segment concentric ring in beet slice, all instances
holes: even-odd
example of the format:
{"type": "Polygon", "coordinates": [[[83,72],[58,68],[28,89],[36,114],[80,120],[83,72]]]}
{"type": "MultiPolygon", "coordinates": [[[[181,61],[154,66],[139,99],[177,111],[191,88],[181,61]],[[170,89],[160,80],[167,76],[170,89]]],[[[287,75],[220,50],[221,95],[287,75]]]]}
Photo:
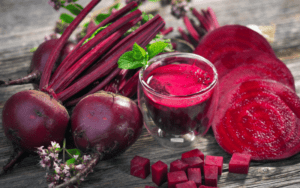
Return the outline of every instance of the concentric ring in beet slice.
{"type": "Polygon", "coordinates": [[[236,153],[246,153],[251,154],[253,160],[277,160],[291,157],[300,151],[300,100],[296,93],[288,87],[276,81],[259,79],[260,80],[249,80],[239,84],[220,98],[219,105],[212,126],[215,136],[217,142],[225,151],[231,154],[236,153]]]}
{"type": "Polygon", "coordinates": [[[272,48],[266,39],[261,35],[255,31],[245,26],[239,25],[225,25],[214,30],[205,35],[198,44],[196,48],[193,53],[197,54],[206,58],[213,63],[223,54],[229,52],[239,52],[252,49],[265,52],[275,56],[275,54],[272,48]]]}
{"type": "Polygon", "coordinates": [[[234,69],[240,66],[247,65],[252,65],[256,67],[258,68],[256,69],[265,69],[265,71],[270,73],[271,72],[273,77],[277,77],[273,80],[279,81],[288,86],[295,91],[294,79],[292,74],[291,72],[285,64],[277,58],[267,53],[266,53],[259,51],[251,50],[247,50],[249,51],[239,52],[230,52],[225,54],[219,59],[214,64],[217,70],[219,79],[222,79],[222,77],[234,69]]]}
{"type": "Polygon", "coordinates": [[[226,92],[231,90],[234,86],[238,84],[248,80],[259,79],[268,79],[277,81],[286,84],[282,78],[278,77],[278,75],[271,70],[267,68],[258,67],[254,65],[249,64],[247,64],[235,68],[230,71],[219,80],[219,97],[223,96],[226,92]]]}

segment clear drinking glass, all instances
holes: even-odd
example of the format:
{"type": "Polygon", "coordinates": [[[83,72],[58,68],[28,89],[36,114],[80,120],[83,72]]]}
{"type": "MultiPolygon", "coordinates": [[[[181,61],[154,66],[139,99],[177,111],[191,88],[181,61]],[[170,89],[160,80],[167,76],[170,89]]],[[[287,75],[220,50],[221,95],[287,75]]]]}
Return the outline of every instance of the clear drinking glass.
{"type": "Polygon", "coordinates": [[[157,56],[153,58],[149,61],[149,65],[142,69],[141,69],[139,77],[138,94],[138,100],[139,106],[143,114],[144,124],[150,134],[163,146],[171,148],[179,148],[189,146],[194,142],[197,135],[202,136],[207,132],[211,124],[211,121],[217,106],[219,90],[218,89],[218,76],[215,67],[206,59],[195,54],[189,53],[173,52],[157,56]],[[153,70],[169,64],[188,64],[197,66],[204,71],[207,77],[207,87],[191,94],[185,95],[175,95],[153,88],[147,83],[153,70]]]}

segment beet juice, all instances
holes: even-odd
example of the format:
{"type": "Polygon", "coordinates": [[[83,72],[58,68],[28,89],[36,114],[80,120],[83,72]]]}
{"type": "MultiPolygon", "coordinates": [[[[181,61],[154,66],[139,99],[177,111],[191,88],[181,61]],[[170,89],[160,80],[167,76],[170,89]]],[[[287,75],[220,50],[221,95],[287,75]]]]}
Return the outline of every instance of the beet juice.
{"type": "MultiPolygon", "coordinates": [[[[144,116],[145,125],[151,135],[158,139],[164,139],[164,142],[176,143],[176,148],[178,143],[191,142],[195,137],[195,133],[204,135],[210,126],[212,117],[216,107],[218,96],[218,87],[216,70],[209,61],[197,55],[186,53],[168,53],[154,58],[150,61],[151,63],[149,66],[141,70],[140,74],[139,93],[139,104],[144,116]]],[[[173,146],[169,144],[163,143],[162,145],[173,146]]]]}

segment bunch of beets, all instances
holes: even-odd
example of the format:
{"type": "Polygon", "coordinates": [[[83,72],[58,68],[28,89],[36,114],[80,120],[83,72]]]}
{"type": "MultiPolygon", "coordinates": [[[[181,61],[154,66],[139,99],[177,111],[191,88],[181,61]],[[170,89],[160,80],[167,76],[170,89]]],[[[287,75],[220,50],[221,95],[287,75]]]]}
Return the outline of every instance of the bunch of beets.
{"type": "Polygon", "coordinates": [[[3,168],[3,174],[28,154],[35,154],[38,147],[44,146],[47,148],[52,142],[63,143],[67,130],[71,131],[75,145],[82,151],[91,154],[91,159],[84,169],[75,177],[61,186],[71,185],[89,172],[100,160],[111,158],[123,152],[135,142],[141,134],[143,122],[142,115],[136,103],[129,98],[134,96],[137,90],[138,76],[138,70],[122,70],[118,68],[118,60],[121,55],[132,49],[134,42],[144,48],[154,38],[165,25],[164,21],[158,14],[129,34],[126,32],[142,20],[142,12],[138,9],[134,9],[138,6],[136,2],[131,2],[119,10],[114,12],[94,28],[88,32],[84,38],[76,44],[68,42],[70,36],[84,18],[101,0],[92,0],[89,4],[81,11],[63,33],[59,39],[53,39],[46,41],[39,46],[33,56],[30,74],[26,77],[15,81],[1,82],[2,86],[35,82],[38,86],[37,90],[22,91],[11,96],[5,103],[2,114],[2,123],[5,134],[12,143],[15,151],[9,162],[3,168]],[[75,106],[71,118],[66,107],[75,106]],[[107,26],[94,37],[90,38],[102,26],[107,26]],[[95,92],[102,89],[115,92],[95,92]]]}

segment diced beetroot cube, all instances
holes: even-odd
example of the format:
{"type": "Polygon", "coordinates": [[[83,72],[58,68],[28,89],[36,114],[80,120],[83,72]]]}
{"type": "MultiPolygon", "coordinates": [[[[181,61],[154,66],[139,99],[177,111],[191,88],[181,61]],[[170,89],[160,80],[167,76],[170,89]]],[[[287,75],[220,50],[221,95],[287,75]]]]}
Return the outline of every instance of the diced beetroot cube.
{"type": "Polygon", "coordinates": [[[218,176],[218,167],[216,166],[204,166],[204,170],[205,184],[207,186],[217,186],[218,176]]]}
{"type": "Polygon", "coordinates": [[[186,169],[187,169],[189,165],[182,160],[180,159],[178,159],[170,163],[170,172],[179,171],[186,171],[186,169]]]}
{"type": "Polygon", "coordinates": [[[201,169],[199,168],[188,168],[187,172],[188,176],[188,178],[190,181],[194,181],[197,186],[200,186],[202,184],[201,169]]]}
{"type": "Polygon", "coordinates": [[[131,161],[131,165],[130,174],[137,177],[144,179],[150,174],[150,160],[146,158],[139,156],[135,156],[131,161]]]}
{"type": "Polygon", "coordinates": [[[188,168],[198,168],[203,169],[204,163],[204,161],[199,157],[191,157],[187,158],[183,158],[182,160],[189,165],[188,168]]]}
{"type": "Polygon", "coordinates": [[[166,164],[159,160],[160,161],[158,161],[151,166],[152,174],[152,180],[155,184],[159,186],[168,180],[167,179],[168,168],[167,164],[166,164]]]}
{"type": "Polygon", "coordinates": [[[187,182],[188,180],[188,179],[185,172],[183,171],[173,171],[175,172],[170,172],[167,174],[168,178],[168,188],[175,188],[175,185],[179,183],[187,182]]]}
{"type": "Polygon", "coordinates": [[[181,158],[184,159],[182,158],[196,157],[200,157],[203,161],[204,159],[204,155],[199,149],[196,149],[183,153],[181,158]]]}
{"type": "Polygon", "coordinates": [[[157,188],[155,187],[146,185],[145,188],[157,188]]]}
{"type": "Polygon", "coordinates": [[[203,185],[202,185],[198,188],[217,188],[219,187],[214,187],[203,185]]]}
{"type": "Polygon", "coordinates": [[[213,156],[207,155],[205,158],[204,165],[211,166],[217,166],[218,168],[218,175],[221,175],[222,174],[223,162],[223,157],[221,156],[213,156]]]}
{"type": "Polygon", "coordinates": [[[249,167],[251,159],[251,155],[249,154],[234,153],[229,163],[229,172],[231,173],[248,174],[249,167]]]}
{"type": "Polygon", "coordinates": [[[187,181],[187,182],[176,184],[175,188],[197,188],[197,187],[194,181],[187,181]]]}

